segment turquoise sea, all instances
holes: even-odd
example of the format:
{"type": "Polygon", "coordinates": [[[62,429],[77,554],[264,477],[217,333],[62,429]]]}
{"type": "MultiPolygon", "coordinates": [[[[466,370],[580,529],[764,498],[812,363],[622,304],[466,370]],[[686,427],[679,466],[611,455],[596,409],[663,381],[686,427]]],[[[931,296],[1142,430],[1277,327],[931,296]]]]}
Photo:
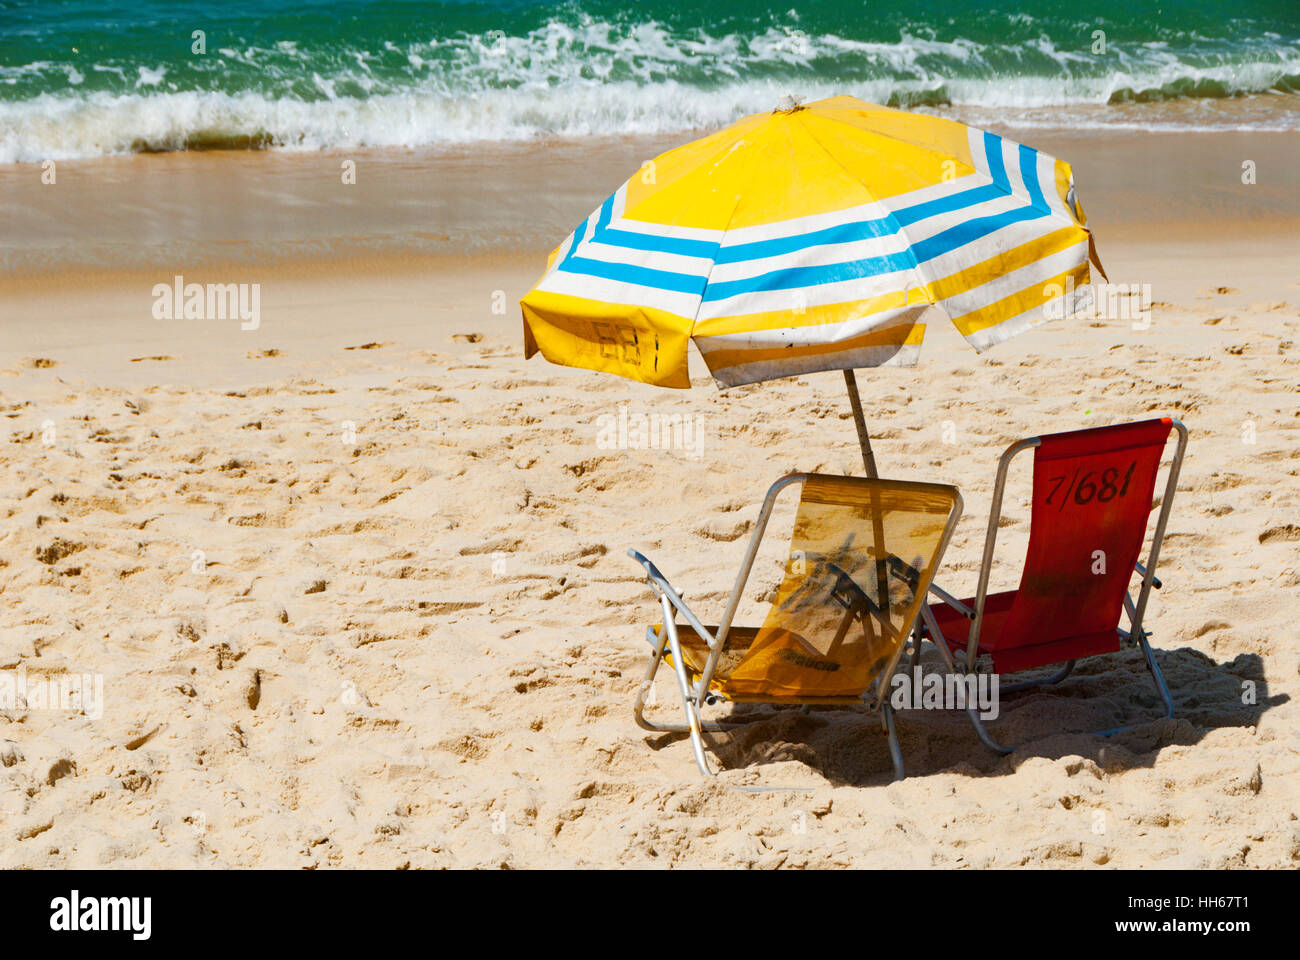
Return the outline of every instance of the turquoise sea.
{"type": "Polygon", "coordinates": [[[1006,123],[1134,123],[1134,104],[1154,104],[1135,122],[1193,129],[1238,124],[1264,129],[1300,129],[1300,3],[1231,2],[939,2],[644,2],[584,0],[569,3],[354,0],[306,5],[288,0],[240,3],[97,0],[0,0],[0,163],[211,147],[344,148],[362,146],[424,146],[596,135],[649,134],[714,127],[773,104],[787,90],[811,98],[845,92],[879,103],[934,110],[991,109],[1006,123]],[[1269,94],[1271,107],[1240,113],[1224,104],[1269,94]]]}

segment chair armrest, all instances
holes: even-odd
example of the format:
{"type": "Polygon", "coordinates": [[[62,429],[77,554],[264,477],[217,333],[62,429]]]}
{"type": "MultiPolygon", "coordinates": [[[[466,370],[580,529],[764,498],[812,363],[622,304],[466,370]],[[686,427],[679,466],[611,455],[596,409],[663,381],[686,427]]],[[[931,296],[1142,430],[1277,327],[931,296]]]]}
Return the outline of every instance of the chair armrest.
{"type": "Polygon", "coordinates": [[[968,619],[974,620],[975,615],[975,610],[942,588],[932,582],[928,591],[946,604],[959,612],[968,619]]]}
{"type": "MultiPolygon", "coordinates": [[[[1145,577],[1146,573],[1146,567],[1140,562],[1135,562],[1135,571],[1140,576],[1145,577]]],[[[1162,583],[1158,577],[1153,576],[1152,581],[1152,587],[1155,589],[1159,589],[1162,587],[1162,583]]]]}
{"type": "Polygon", "coordinates": [[[716,646],[716,639],[712,631],[708,629],[690,609],[685,602],[653,562],[634,549],[628,549],[627,554],[643,566],[647,575],[647,582],[657,595],[668,600],[674,609],[679,612],[700,637],[704,638],[711,648],[716,646]]]}

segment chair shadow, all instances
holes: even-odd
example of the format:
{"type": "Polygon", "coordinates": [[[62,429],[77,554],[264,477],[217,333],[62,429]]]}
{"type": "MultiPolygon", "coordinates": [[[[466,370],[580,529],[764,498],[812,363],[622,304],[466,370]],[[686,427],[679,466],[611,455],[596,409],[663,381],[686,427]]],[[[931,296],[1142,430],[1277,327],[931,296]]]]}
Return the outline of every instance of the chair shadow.
{"type": "MultiPolygon", "coordinates": [[[[1009,694],[999,700],[1000,716],[985,723],[994,740],[1016,749],[1009,755],[999,755],[981,743],[964,710],[903,709],[895,714],[908,779],[955,771],[978,776],[1011,775],[1026,759],[1082,756],[1108,772],[1152,766],[1164,747],[1195,745],[1213,729],[1256,726],[1266,711],[1289,701],[1288,694],[1270,695],[1262,657],[1245,653],[1221,664],[1197,650],[1186,648],[1154,651],[1174,700],[1174,718],[1163,718],[1163,705],[1139,652],[1131,650],[1081,661],[1069,677],[1057,684],[1009,694]],[[1127,725],[1134,727],[1107,737],[1088,732],[1127,725]]],[[[748,720],[734,730],[706,735],[710,760],[716,770],[759,770],[766,765],[794,761],[811,768],[835,786],[881,786],[894,780],[889,751],[879,714],[833,708],[815,708],[806,713],[797,708],[753,704],[713,709],[722,715],[748,720]]],[[[936,652],[927,646],[921,665],[925,674],[944,673],[936,652]]],[[[649,736],[645,741],[655,750],[686,738],[681,733],[649,736]]],[[[1056,667],[1025,673],[1025,677],[1051,674],[1056,667]]]]}

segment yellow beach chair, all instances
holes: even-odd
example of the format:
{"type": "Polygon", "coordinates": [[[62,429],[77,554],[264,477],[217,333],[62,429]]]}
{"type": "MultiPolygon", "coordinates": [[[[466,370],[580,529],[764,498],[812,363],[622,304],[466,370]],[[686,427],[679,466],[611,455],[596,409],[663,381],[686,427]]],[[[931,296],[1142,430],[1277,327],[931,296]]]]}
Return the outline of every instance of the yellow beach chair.
{"type": "Polygon", "coordinates": [[[634,708],[637,725],[655,732],[689,732],[697,764],[704,775],[712,775],[701,732],[734,729],[735,724],[701,723],[700,706],[719,700],[794,705],[838,705],[879,710],[898,779],[904,770],[889,699],[889,684],[961,511],[962,500],[955,486],[814,474],[791,474],[770,487],[726,607],[716,628],[704,625],[653,563],[633,549],[628,554],[641,563],[662,610],[663,622],[646,630],[652,653],[634,708]],[[762,627],[750,628],[731,625],[779,493],[797,484],[802,488],[784,578],[762,627]],[[645,696],[664,660],[674,669],[686,723],[656,723],[644,717],[645,696]]]}

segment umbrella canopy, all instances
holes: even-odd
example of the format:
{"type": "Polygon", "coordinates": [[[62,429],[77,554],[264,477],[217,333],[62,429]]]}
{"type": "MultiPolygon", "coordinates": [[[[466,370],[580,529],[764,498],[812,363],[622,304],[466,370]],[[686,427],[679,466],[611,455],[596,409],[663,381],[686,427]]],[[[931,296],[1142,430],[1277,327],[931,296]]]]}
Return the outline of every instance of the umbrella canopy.
{"type": "Polygon", "coordinates": [[[845,370],[869,473],[875,473],[851,369],[916,363],[928,319],[945,315],[978,351],[1053,317],[1070,315],[1088,293],[1090,238],[1068,164],[1035,150],[948,119],[888,109],[842,95],[802,106],[789,102],[772,112],[748,116],[722,131],[667,152],[645,165],[599,207],[551,255],[546,273],[522,301],[526,357],[540,352],[551,362],[603,371],[664,387],[689,387],[687,346],[693,339],[716,382],[723,387],[826,370],[845,370]]]}

